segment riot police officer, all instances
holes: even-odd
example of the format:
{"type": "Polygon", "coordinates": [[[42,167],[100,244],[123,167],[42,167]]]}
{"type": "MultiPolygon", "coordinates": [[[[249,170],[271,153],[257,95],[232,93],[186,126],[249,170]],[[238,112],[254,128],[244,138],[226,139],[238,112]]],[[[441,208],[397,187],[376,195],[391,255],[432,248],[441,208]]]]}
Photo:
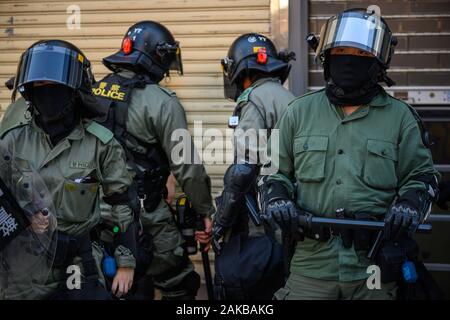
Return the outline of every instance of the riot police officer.
{"type": "Polygon", "coordinates": [[[388,95],[378,82],[394,83],[386,74],[397,42],[385,20],[373,11],[351,9],[328,19],[321,31],[316,53],[323,65],[326,84],[324,89],[307,94],[294,100],[277,126],[280,132],[279,150],[273,150],[271,159],[278,159],[278,173],[270,176],[263,192],[264,203],[263,208],[266,219],[276,223],[281,229],[294,235],[298,241],[292,258],[289,278],[285,286],[276,293],[276,299],[394,299],[396,292],[396,283],[401,281],[401,265],[408,259],[412,261],[417,258],[417,251],[408,245],[419,223],[424,220],[437,196],[437,173],[434,169],[426,132],[422,131],[420,119],[411,106],[388,95]],[[355,229],[349,231],[325,228],[311,229],[299,226],[299,215],[311,215],[317,216],[385,221],[384,241],[374,261],[366,257],[367,251],[372,247],[376,233],[355,229]],[[369,264],[381,266],[381,290],[370,290],[366,285],[369,264]]]}
{"type": "MultiPolygon", "coordinates": [[[[172,70],[183,73],[180,45],[166,27],[154,21],[142,21],[130,26],[123,39],[121,49],[116,53],[103,59],[103,64],[113,72],[97,83],[93,91],[99,98],[104,97],[111,107],[108,122],[115,135],[126,149],[129,168],[133,175],[141,205],[140,219],[143,227],[143,233],[151,235],[153,242],[153,260],[145,274],[153,276],[155,287],[161,291],[163,299],[194,299],[200,284],[200,279],[183,248],[183,237],[175,224],[169,207],[164,200],[165,187],[168,175],[172,172],[193,205],[197,213],[203,217],[207,230],[196,233],[200,241],[208,242],[211,227],[210,216],[214,211],[211,198],[210,180],[202,164],[194,164],[191,158],[186,161],[172,161],[171,156],[172,150],[179,141],[172,141],[171,136],[176,129],[187,129],[187,125],[185,112],[175,93],[158,84],[172,70]]],[[[185,154],[196,154],[192,143],[192,150],[184,150],[185,154]]],[[[102,215],[109,214],[106,208],[102,215]]]]}
{"type": "MultiPolygon", "coordinates": [[[[234,162],[227,170],[224,177],[224,189],[221,196],[217,200],[217,211],[214,217],[213,242],[216,251],[220,254],[222,244],[220,242],[223,236],[226,243],[233,234],[244,234],[253,237],[265,234],[263,228],[250,221],[248,217],[245,197],[250,197],[254,199],[256,191],[256,180],[262,162],[266,160],[261,158],[262,152],[266,146],[264,138],[268,136],[278,120],[285,113],[288,103],[295,98],[283,85],[289,74],[290,68],[289,60],[295,58],[295,54],[287,51],[278,52],[271,40],[262,34],[248,33],[240,36],[233,42],[229,49],[228,54],[221,62],[223,68],[224,92],[226,98],[236,102],[236,106],[230,119],[229,126],[235,130],[234,143],[234,162]],[[266,136],[257,136],[262,130],[266,130],[266,136]]],[[[259,288],[260,293],[269,294],[270,299],[270,281],[266,281],[266,287],[259,288]]],[[[239,297],[244,298],[248,293],[235,293],[224,298],[235,299],[239,297]]],[[[231,269],[223,267],[220,257],[216,269],[216,278],[220,276],[220,269],[231,269]]],[[[224,282],[224,279],[216,280],[216,282],[224,282]]],[[[239,268],[237,261],[234,265],[239,268]]],[[[228,291],[225,287],[222,291],[228,291]]]]}
{"type": "MultiPolygon", "coordinates": [[[[44,182],[52,197],[55,209],[47,214],[57,217],[57,246],[49,278],[42,286],[34,283],[24,298],[86,299],[106,299],[109,295],[99,282],[101,272],[98,265],[98,255],[90,234],[100,219],[99,189],[102,188],[104,196],[103,200],[113,206],[110,221],[117,228],[114,255],[118,267],[113,282],[113,293],[119,297],[127,293],[132,284],[135,264],[136,231],[132,206],[131,184],[132,180],[125,168],[125,156],[123,150],[110,131],[91,119],[102,114],[91,91],[93,79],[89,61],[83,53],[71,43],[60,40],[44,40],[35,43],[22,54],[15,81],[15,91],[19,91],[29,107],[31,121],[17,125],[2,135],[1,145],[9,154],[3,160],[16,164],[20,172],[36,172],[44,182]],[[72,265],[80,265],[82,272],[81,290],[69,290],[66,286],[67,272],[72,265]]],[[[40,229],[46,230],[48,217],[39,212],[38,222],[40,229]]],[[[34,179],[28,183],[33,188],[34,179]]],[[[6,298],[8,298],[8,288],[6,288],[6,298]]]]}

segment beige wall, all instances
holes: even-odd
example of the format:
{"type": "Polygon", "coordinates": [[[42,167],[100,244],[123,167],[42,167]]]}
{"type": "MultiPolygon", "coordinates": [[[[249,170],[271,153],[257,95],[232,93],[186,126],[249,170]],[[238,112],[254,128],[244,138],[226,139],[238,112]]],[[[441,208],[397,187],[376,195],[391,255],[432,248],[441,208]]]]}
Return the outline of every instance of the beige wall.
{"type": "MultiPolygon", "coordinates": [[[[176,91],[186,109],[189,123],[192,126],[194,120],[204,120],[203,127],[216,127],[224,130],[234,105],[223,98],[223,94],[220,58],[224,57],[228,47],[238,35],[248,32],[259,32],[270,36],[270,0],[138,0],[68,1],[48,0],[42,1],[0,0],[0,97],[1,113],[9,105],[10,93],[2,84],[15,73],[17,62],[22,51],[39,39],[59,38],[70,41],[82,49],[94,65],[93,70],[97,79],[104,76],[108,70],[101,64],[101,58],[116,51],[120,46],[122,37],[130,25],[141,20],[156,20],[166,25],[181,43],[185,74],[182,78],[174,74],[168,86],[176,91]],[[81,10],[81,30],[71,30],[66,27],[66,20],[71,15],[65,11],[72,4],[78,4],[81,10]]],[[[206,167],[212,178],[215,194],[220,190],[222,174],[226,165],[210,165],[206,167]]]]}

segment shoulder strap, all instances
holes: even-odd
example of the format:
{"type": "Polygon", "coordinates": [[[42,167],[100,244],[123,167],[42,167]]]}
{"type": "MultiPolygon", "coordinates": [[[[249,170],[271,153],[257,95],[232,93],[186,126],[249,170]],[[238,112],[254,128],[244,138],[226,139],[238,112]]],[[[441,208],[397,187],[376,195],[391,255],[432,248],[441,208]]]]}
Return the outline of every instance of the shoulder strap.
{"type": "Polygon", "coordinates": [[[404,101],[396,98],[390,95],[389,96],[407,106],[410,111],[414,117],[419,127],[421,134],[422,141],[425,147],[429,149],[434,143],[432,140],[430,133],[421,117],[420,116],[416,109],[404,101]]]}
{"type": "Polygon", "coordinates": [[[176,93],[173,91],[165,87],[159,85],[158,87],[165,93],[170,96],[176,96],[176,93]]]}
{"type": "Polygon", "coordinates": [[[87,131],[92,134],[98,138],[102,141],[102,143],[106,144],[111,141],[114,135],[113,134],[110,130],[98,123],[94,121],[93,121],[86,127],[86,131],[87,131]]]}

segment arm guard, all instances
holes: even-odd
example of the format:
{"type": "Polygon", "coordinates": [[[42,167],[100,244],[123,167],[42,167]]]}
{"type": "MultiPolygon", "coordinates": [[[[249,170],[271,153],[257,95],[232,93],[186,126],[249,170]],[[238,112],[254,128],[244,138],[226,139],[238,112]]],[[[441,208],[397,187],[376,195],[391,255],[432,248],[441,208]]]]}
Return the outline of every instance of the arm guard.
{"type": "Polygon", "coordinates": [[[228,228],[231,227],[237,215],[245,204],[245,194],[251,190],[254,187],[257,175],[257,165],[243,164],[232,164],[227,170],[224,177],[224,190],[219,200],[215,219],[215,223],[224,228],[228,228]]]}

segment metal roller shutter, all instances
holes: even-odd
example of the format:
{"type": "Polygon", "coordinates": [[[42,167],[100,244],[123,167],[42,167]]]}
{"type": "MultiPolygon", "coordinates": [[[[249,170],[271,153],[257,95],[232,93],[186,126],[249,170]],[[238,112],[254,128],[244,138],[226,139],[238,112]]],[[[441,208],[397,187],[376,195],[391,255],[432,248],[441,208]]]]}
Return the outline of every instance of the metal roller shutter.
{"type": "MultiPolygon", "coordinates": [[[[270,0],[146,0],[108,0],[98,1],[80,0],[76,2],[81,11],[81,29],[67,29],[66,22],[72,11],[66,12],[73,1],[49,0],[32,2],[21,0],[1,0],[0,5],[0,102],[2,113],[9,104],[10,93],[2,84],[16,72],[16,65],[21,52],[34,42],[41,39],[59,38],[72,42],[84,51],[93,64],[93,70],[98,80],[108,72],[101,62],[101,58],[116,51],[120,45],[122,37],[130,25],[140,20],[155,20],[165,24],[174,34],[181,44],[185,70],[184,78],[174,75],[166,85],[176,91],[186,110],[191,130],[194,120],[202,120],[204,129],[212,126],[223,131],[234,105],[223,98],[220,58],[225,56],[227,48],[238,35],[247,32],[258,32],[270,35],[270,0]]],[[[221,189],[221,181],[226,165],[208,165],[207,169],[213,181],[213,190],[216,194],[221,189]]]]}

